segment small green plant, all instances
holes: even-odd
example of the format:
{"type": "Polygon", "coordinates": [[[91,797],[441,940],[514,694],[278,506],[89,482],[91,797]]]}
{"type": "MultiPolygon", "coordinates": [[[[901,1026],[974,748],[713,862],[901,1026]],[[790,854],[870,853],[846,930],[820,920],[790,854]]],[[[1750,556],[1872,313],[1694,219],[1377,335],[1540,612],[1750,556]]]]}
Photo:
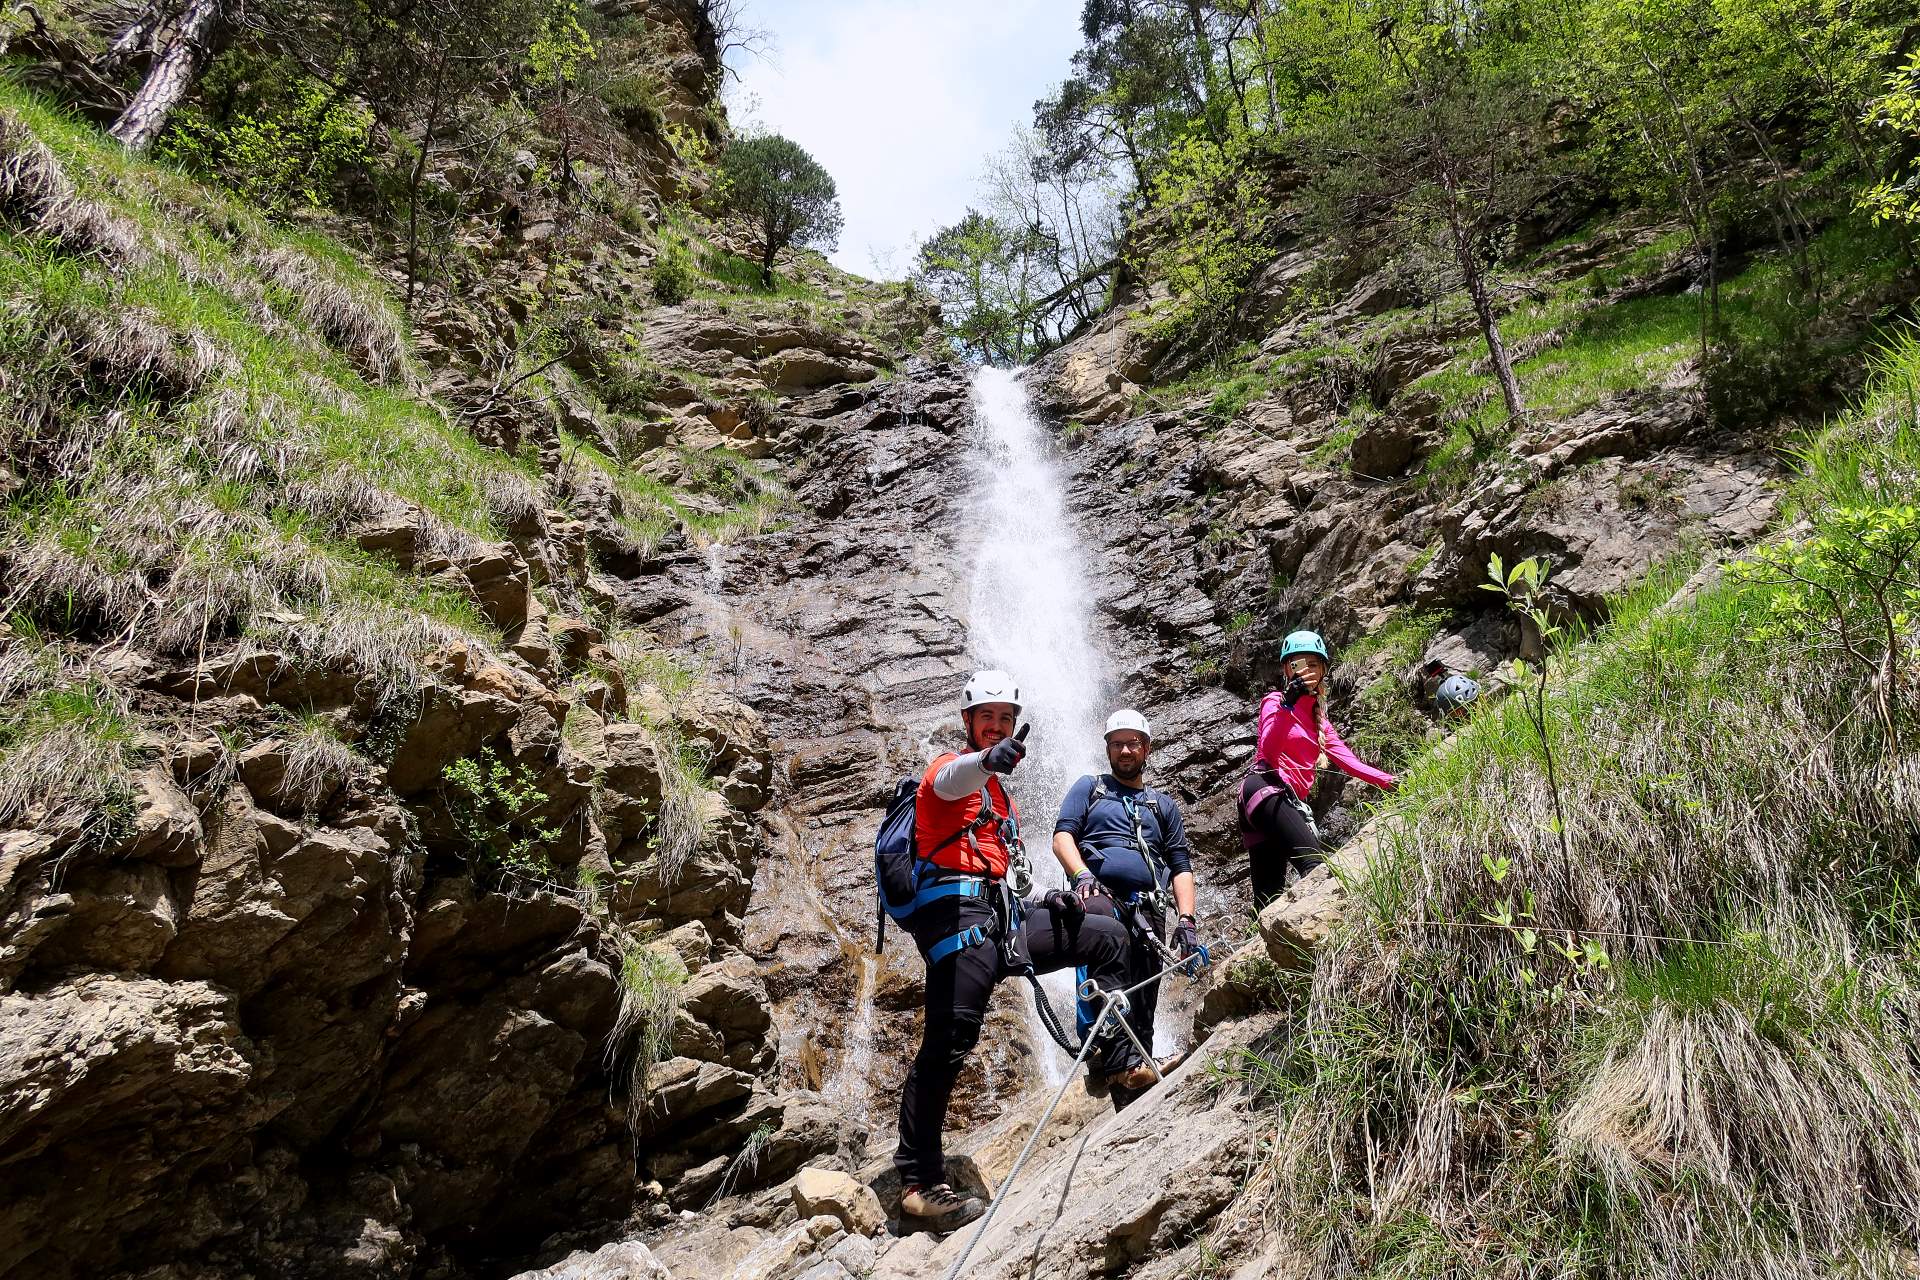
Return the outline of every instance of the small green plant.
{"type": "Polygon", "coordinates": [[[1897,753],[1901,729],[1913,695],[1914,623],[1920,616],[1920,508],[1905,504],[1844,506],[1826,513],[1811,536],[1763,546],[1752,560],[1736,567],[1736,576],[1769,587],[1766,619],[1754,631],[1756,645],[1789,645],[1856,666],[1869,680],[1875,712],[1886,735],[1885,749],[1890,759],[1897,753]]]}
{"type": "Polygon", "coordinates": [[[1552,827],[1559,844],[1569,882],[1573,880],[1573,852],[1560,783],[1560,772],[1552,738],[1548,704],[1549,663],[1545,654],[1561,631],[1546,608],[1546,591],[1550,570],[1544,560],[1531,556],[1507,570],[1497,553],[1488,561],[1489,579],[1481,588],[1503,596],[1511,610],[1532,624],[1543,650],[1541,660],[1533,666],[1520,659],[1514,662],[1514,684],[1524,687],[1520,701],[1532,730],[1546,775],[1554,814],[1552,827]]]}
{"type": "Polygon", "coordinates": [[[529,881],[544,886],[554,883],[556,866],[542,848],[559,838],[559,829],[539,824],[538,815],[549,799],[529,766],[512,766],[500,760],[491,748],[484,748],[475,756],[463,757],[444,767],[442,792],[459,838],[474,869],[508,883],[529,881]]]}
{"type": "Polygon", "coordinates": [[[650,275],[652,292],[656,300],[667,305],[678,305],[690,297],[695,287],[697,275],[691,252],[683,239],[675,233],[667,232],[660,237],[650,275]]]}

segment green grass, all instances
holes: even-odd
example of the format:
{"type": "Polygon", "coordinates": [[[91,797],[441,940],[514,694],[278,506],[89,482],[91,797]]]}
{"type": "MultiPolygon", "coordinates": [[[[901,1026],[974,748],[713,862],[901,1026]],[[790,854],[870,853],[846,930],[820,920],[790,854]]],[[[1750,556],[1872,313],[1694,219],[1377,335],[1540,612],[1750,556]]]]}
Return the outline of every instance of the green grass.
{"type": "Polygon", "coordinates": [[[249,635],[323,663],[352,662],[383,683],[413,681],[418,658],[451,638],[494,644],[499,638],[466,598],[359,551],[351,535],[365,519],[407,512],[423,527],[424,553],[494,540],[542,506],[538,479],[523,462],[485,447],[418,393],[396,303],[370,271],[319,234],[272,225],[248,208],[177,173],[139,160],[7,80],[0,80],[0,141],[57,201],[23,209],[0,232],[0,356],[24,375],[0,388],[0,441],[24,466],[24,482],[0,513],[0,536],[14,565],[16,598],[42,622],[69,628],[102,628],[181,654],[249,635]]]}
{"type": "Polygon", "coordinates": [[[132,793],[131,769],[136,757],[136,723],[119,692],[101,681],[62,672],[57,657],[29,640],[13,640],[0,661],[0,777],[0,824],[17,825],[26,820],[51,831],[71,823],[101,829],[128,815],[132,793]]]}
{"type": "MultiPolygon", "coordinates": [[[[1501,333],[1510,350],[1529,353],[1514,362],[1527,410],[1540,418],[1561,419],[1629,391],[1656,385],[1699,352],[1700,298],[1691,294],[1658,295],[1619,301],[1596,299],[1591,278],[1564,284],[1544,298],[1523,303],[1501,319],[1501,333]],[[1543,337],[1547,346],[1531,349],[1543,337]]],[[[1468,368],[1484,361],[1484,346],[1476,339],[1455,360],[1417,380],[1411,389],[1436,395],[1452,424],[1452,435],[1424,467],[1429,480],[1448,487],[1466,479],[1490,442],[1506,434],[1505,408],[1491,374],[1468,368]]],[[[1737,348],[1767,352],[1790,345],[1790,336],[1804,325],[1806,304],[1795,291],[1791,263],[1777,256],[1764,257],[1721,286],[1720,340],[1737,348]]],[[[1852,298],[1869,296],[1892,281],[1898,261],[1881,234],[1842,218],[1817,237],[1811,253],[1831,295],[1821,306],[1841,312],[1852,298]]],[[[1691,243],[1684,231],[1669,233],[1631,251],[1607,270],[1607,279],[1623,281],[1647,273],[1691,243]]],[[[1845,337],[1818,357],[1829,362],[1848,351],[1845,337]]]]}
{"type": "Polygon", "coordinates": [[[629,1123],[637,1130],[646,1116],[648,1068],[671,1058],[675,1027],[690,974],[679,956],[663,945],[638,945],[629,943],[621,958],[620,977],[621,1000],[617,1018],[606,1043],[606,1064],[610,1072],[625,1066],[629,1123]]]}

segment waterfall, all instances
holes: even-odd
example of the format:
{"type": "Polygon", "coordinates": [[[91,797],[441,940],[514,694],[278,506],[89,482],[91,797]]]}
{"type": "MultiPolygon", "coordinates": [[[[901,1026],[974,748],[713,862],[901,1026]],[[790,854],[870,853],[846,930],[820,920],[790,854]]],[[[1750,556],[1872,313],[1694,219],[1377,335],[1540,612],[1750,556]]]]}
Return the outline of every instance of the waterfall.
{"type": "MultiPolygon", "coordinates": [[[[1052,828],[1064,794],[1076,779],[1106,767],[1101,746],[1109,677],[1091,629],[1095,613],[1083,572],[1085,557],[1069,520],[1049,443],[1017,372],[982,366],[974,376],[972,392],[977,426],[973,463],[978,499],[970,513],[976,557],[970,586],[970,649],[975,666],[1008,670],[1022,689],[1023,721],[1031,724],[1028,756],[1013,777],[1011,790],[1022,814],[1022,829],[1040,889],[1063,886],[1064,876],[1050,849],[1052,828]]],[[[1058,1011],[1071,1021],[1073,973],[1069,970],[1042,979],[1058,1011]]],[[[1030,1011],[1036,1041],[1052,1050],[1042,1056],[1050,1081],[1059,1083],[1071,1061],[1050,1042],[1030,1011]]]]}
{"type": "Polygon", "coordinates": [[[845,1040],[845,1052],[839,1067],[824,1084],[822,1091],[825,1095],[846,1101],[861,1124],[871,1127],[873,1119],[870,1080],[875,1033],[875,999],[877,983],[877,958],[869,955],[863,958],[854,1018],[845,1040]]]}

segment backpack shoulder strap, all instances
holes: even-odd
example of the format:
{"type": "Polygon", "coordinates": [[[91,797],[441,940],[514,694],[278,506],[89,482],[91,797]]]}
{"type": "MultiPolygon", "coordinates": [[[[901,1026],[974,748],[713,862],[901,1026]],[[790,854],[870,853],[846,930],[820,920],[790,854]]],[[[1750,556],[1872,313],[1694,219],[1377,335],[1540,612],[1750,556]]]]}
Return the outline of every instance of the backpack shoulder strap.
{"type": "Polygon", "coordinates": [[[933,855],[964,839],[970,839],[980,828],[998,820],[999,816],[994,809],[989,780],[989,784],[983,786],[980,793],[981,807],[979,815],[971,822],[963,824],[935,845],[932,849],[919,854],[921,859],[930,861],[933,855]]]}

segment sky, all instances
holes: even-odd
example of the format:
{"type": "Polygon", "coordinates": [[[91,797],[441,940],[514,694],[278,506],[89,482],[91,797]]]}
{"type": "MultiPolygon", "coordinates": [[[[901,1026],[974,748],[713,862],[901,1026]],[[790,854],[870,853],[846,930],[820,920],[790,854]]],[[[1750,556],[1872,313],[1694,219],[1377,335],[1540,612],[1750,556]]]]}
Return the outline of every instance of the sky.
{"type": "Polygon", "coordinates": [[[896,278],[908,272],[917,241],[958,218],[976,197],[985,158],[1005,146],[1015,127],[1030,122],[1032,104],[1065,77],[1078,42],[1079,0],[745,0],[745,22],[771,34],[762,56],[734,55],[739,80],[727,92],[734,126],[757,126],[786,135],[808,150],[836,180],[845,221],[834,263],[862,275],[896,278]]]}

